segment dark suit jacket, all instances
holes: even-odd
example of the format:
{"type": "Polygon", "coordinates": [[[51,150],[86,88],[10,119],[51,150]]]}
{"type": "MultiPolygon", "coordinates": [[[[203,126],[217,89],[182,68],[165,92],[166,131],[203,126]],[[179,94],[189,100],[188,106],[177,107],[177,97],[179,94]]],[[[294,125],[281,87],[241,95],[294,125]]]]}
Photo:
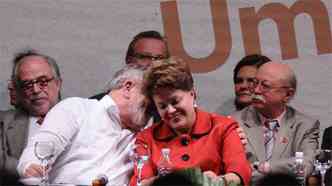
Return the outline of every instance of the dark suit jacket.
{"type": "MultiPolygon", "coordinates": [[[[286,112],[281,121],[279,130],[276,136],[276,140],[273,151],[271,162],[272,172],[292,172],[292,162],[290,158],[294,157],[296,151],[300,151],[304,152],[307,170],[307,174],[312,171],[313,165],[314,151],[318,148],[319,142],[319,121],[311,118],[304,114],[297,111],[291,107],[287,107],[286,112]]],[[[252,164],[257,161],[261,162],[265,161],[264,133],[262,127],[258,112],[252,107],[250,106],[242,110],[233,114],[233,115],[243,129],[248,139],[248,144],[246,145],[247,157],[252,164]]]]}
{"type": "MultiPolygon", "coordinates": [[[[327,149],[332,150],[332,126],[329,127],[324,130],[322,141],[321,149],[327,149]]],[[[327,170],[325,180],[326,185],[332,185],[332,168],[331,168],[327,170]]]]}
{"type": "Polygon", "coordinates": [[[321,148],[324,149],[328,149],[332,150],[332,126],[327,128],[324,131],[323,135],[321,148]]]}
{"type": "Polygon", "coordinates": [[[18,159],[19,159],[25,147],[28,133],[28,128],[29,118],[28,114],[18,109],[16,110],[0,111],[0,119],[1,127],[0,132],[1,136],[0,141],[0,183],[1,185],[1,181],[3,185],[15,184],[18,177],[18,172],[17,174],[16,168],[18,163],[18,159]]]}

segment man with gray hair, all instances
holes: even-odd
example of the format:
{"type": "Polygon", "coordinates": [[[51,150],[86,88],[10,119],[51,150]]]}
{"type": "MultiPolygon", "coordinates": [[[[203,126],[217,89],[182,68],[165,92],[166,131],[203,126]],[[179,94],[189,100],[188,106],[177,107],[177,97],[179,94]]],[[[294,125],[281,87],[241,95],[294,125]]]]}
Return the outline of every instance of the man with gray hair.
{"type": "Polygon", "coordinates": [[[297,84],[295,75],[292,69],[286,64],[274,62],[270,62],[264,64],[258,69],[252,90],[254,95],[251,106],[233,114],[233,115],[243,129],[247,137],[248,144],[245,146],[248,160],[252,163],[253,169],[253,182],[260,176],[272,172],[294,173],[293,170],[294,161],[292,160],[296,152],[303,152],[304,156],[304,161],[306,169],[306,176],[312,172],[314,152],[318,148],[319,132],[319,121],[308,116],[287,105],[296,93],[297,84]]]}
{"type": "Polygon", "coordinates": [[[18,177],[16,167],[20,156],[29,139],[37,133],[41,126],[41,121],[46,114],[60,99],[60,92],[62,82],[58,66],[55,60],[49,56],[40,53],[32,49],[28,49],[16,54],[13,60],[12,79],[13,91],[15,91],[16,100],[15,101],[15,110],[1,111],[0,116],[0,185],[15,185],[18,177]]]}
{"type": "MultiPolygon", "coordinates": [[[[133,164],[130,160],[130,153],[133,148],[135,132],[139,131],[147,124],[146,108],[148,104],[142,92],[143,71],[142,67],[129,65],[117,72],[110,84],[109,91],[101,100],[74,97],[63,100],[52,109],[47,115],[40,131],[34,138],[31,144],[41,141],[53,142],[55,150],[54,154],[48,165],[49,170],[50,183],[72,183],[78,185],[90,185],[93,179],[102,174],[106,175],[109,179],[110,183],[116,185],[127,185],[133,170],[133,164]]],[[[23,182],[32,177],[39,178],[42,176],[42,168],[39,161],[34,154],[34,146],[32,145],[26,147],[19,161],[18,170],[21,176],[23,182]]]]}

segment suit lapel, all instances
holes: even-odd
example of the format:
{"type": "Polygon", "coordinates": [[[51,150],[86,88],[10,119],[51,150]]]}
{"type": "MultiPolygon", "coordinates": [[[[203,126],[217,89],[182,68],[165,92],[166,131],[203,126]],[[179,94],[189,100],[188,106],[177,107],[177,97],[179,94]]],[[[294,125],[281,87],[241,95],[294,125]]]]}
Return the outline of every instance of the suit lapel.
{"type": "Polygon", "coordinates": [[[246,114],[242,115],[245,116],[242,118],[244,122],[245,130],[247,136],[248,134],[248,144],[252,150],[252,151],[256,156],[258,159],[258,161],[265,161],[265,153],[263,129],[260,124],[261,122],[258,116],[257,112],[250,108],[246,109],[246,114]]]}
{"type": "Polygon", "coordinates": [[[14,156],[19,157],[23,150],[26,144],[27,140],[29,119],[28,115],[23,112],[17,111],[14,116],[13,120],[9,121],[8,120],[8,125],[6,133],[7,137],[9,140],[7,142],[11,152],[14,156]]]}

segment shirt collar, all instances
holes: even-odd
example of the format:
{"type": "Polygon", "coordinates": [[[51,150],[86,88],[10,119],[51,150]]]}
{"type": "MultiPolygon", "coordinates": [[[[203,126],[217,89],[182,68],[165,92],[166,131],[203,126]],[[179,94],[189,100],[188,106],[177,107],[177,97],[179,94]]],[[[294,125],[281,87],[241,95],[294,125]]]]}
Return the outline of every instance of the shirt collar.
{"type": "Polygon", "coordinates": [[[114,101],[111,96],[108,95],[108,94],[106,95],[99,101],[103,106],[106,110],[107,109],[110,107],[116,107],[116,108],[118,111],[116,103],[114,101]]]}
{"type": "Polygon", "coordinates": [[[33,125],[38,125],[39,127],[39,124],[37,124],[38,117],[33,116],[29,116],[29,123],[33,125]]]}
{"type": "Polygon", "coordinates": [[[105,95],[99,102],[105,109],[106,110],[108,115],[113,122],[114,120],[114,124],[116,124],[117,125],[113,127],[115,127],[119,129],[119,130],[123,129],[121,127],[121,121],[119,113],[120,113],[119,109],[115,102],[110,95],[105,95]]]}
{"type": "MultiPolygon", "coordinates": [[[[193,138],[199,138],[206,135],[211,131],[213,127],[212,120],[211,116],[208,113],[201,110],[197,108],[196,111],[196,120],[193,126],[191,133],[187,135],[193,138]]],[[[169,141],[176,137],[177,137],[177,135],[172,128],[162,121],[153,129],[153,134],[154,138],[158,141],[169,141]]]]}
{"type": "Polygon", "coordinates": [[[277,120],[278,122],[278,126],[279,128],[282,120],[282,119],[284,116],[286,112],[286,110],[284,110],[278,117],[274,118],[267,118],[261,114],[260,113],[258,114],[261,122],[263,124],[268,120],[277,120]]]}

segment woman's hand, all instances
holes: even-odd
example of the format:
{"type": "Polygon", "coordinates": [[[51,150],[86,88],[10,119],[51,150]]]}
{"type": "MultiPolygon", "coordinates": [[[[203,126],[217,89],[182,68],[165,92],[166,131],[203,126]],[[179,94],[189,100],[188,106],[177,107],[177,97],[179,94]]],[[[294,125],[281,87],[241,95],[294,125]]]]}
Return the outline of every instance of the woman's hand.
{"type": "Polygon", "coordinates": [[[212,171],[205,171],[203,174],[209,177],[213,180],[216,181],[214,180],[224,179],[222,180],[226,182],[225,186],[226,184],[227,186],[227,183],[233,182],[237,184],[240,184],[241,183],[241,179],[240,178],[237,174],[233,173],[228,173],[224,175],[220,176],[218,176],[212,171]]]}
{"type": "Polygon", "coordinates": [[[213,181],[214,179],[214,181],[219,179],[219,176],[217,175],[212,171],[206,171],[202,173],[205,174],[203,175],[210,177],[213,181]]]}
{"type": "Polygon", "coordinates": [[[226,180],[226,183],[228,183],[232,182],[237,184],[241,184],[241,179],[237,174],[233,173],[227,173],[224,175],[224,179],[226,180]]]}

